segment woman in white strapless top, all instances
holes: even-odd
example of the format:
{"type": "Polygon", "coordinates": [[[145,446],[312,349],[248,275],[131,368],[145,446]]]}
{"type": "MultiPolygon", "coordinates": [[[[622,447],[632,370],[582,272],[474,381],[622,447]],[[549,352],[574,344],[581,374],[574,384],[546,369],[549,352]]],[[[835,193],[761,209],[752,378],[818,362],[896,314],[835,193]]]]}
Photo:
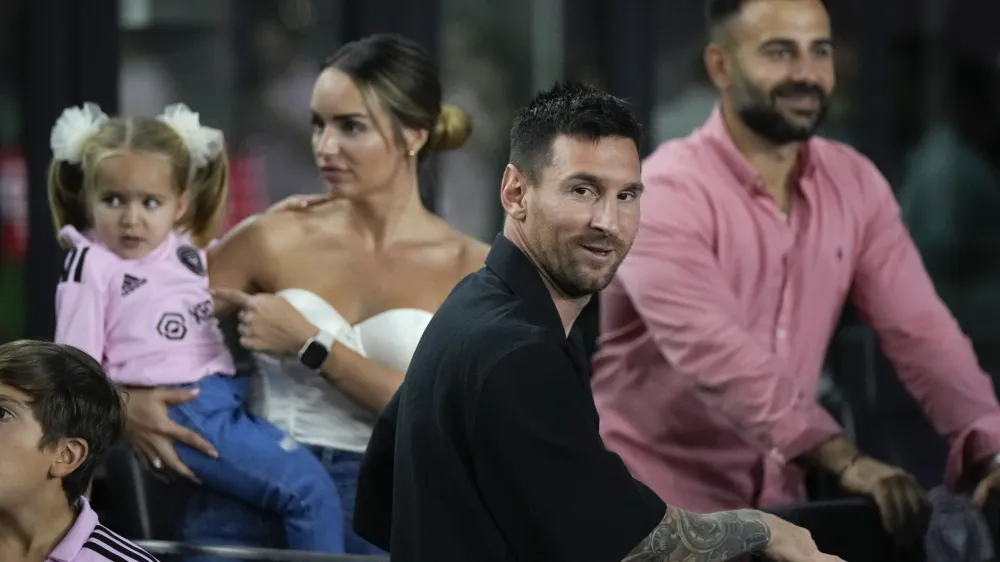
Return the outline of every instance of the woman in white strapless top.
{"type": "MultiPolygon", "coordinates": [[[[375,418],[399,386],[415,347],[432,314],[459,280],[482,266],[488,247],[460,233],[423,207],[418,191],[417,168],[432,151],[456,148],[469,134],[468,118],[457,108],[441,105],[441,86],[425,51],[407,40],[383,34],[345,45],[320,72],[312,96],[313,150],[329,195],[286,202],[230,231],[209,253],[208,270],[220,317],[240,308],[241,343],[255,354],[258,372],[254,408],[288,435],[283,447],[309,446],[327,467],[343,498],[348,553],[363,554],[377,552],[350,531],[357,472],[375,418]],[[337,337],[319,373],[304,367],[297,358],[298,351],[321,329],[337,337]]],[[[181,539],[187,542],[268,546],[271,528],[263,514],[202,489],[187,511],[181,539]]],[[[184,468],[169,450],[175,438],[207,451],[205,444],[173,426],[161,413],[164,402],[187,399],[176,392],[134,392],[129,403],[129,437],[140,451],[154,451],[166,467],[183,474],[184,468]]]]}

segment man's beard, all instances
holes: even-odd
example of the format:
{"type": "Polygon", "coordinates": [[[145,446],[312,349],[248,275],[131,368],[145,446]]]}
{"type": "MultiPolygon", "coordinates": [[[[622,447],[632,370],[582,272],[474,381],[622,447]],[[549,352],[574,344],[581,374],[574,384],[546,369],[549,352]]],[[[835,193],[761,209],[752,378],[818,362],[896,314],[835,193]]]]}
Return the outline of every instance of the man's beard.
{"type": "Polygon", "coordinates": [[[752,131],[776,145],[782,145],[806,140],[814,135],[825,119],[829,108],[829,97],[818,85],[801,82],[785,82],[767,93],[744,81],[743,88],[746,102],[738,108],[738,114],[741,119],[752,131]],[[777,108],[778,98],[791,95],[812,95],[818,97],[820,108],[812,122],[807,125],[799,125],[792,122],[779,112],[777,108]]]}
{"type": "MultiPolygon", "coordinates": [[[[571,240],[565,245],[547,248],[543,257],[546,274],[558,290],[569,299],[579,299],[598,293],[609,285],[627,253],[629,248],[620,241],[612,238],[603,238],[599,240],[571,240]],[[592,270],[573,253],[580,242],[584,243],[593,242],[600,245],[612,247],[616,258],[609,268],[602,270],[592,270]]],[[[548,239],[554,241],[555,237],[548,239]]]]}

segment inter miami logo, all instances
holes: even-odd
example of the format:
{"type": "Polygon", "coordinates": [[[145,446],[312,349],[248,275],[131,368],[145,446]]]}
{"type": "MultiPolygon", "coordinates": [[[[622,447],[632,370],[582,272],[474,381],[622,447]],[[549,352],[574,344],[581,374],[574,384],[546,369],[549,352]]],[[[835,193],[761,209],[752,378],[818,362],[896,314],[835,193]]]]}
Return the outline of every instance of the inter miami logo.
{"type": "Polygon", "coordinates": [[[140,278],[126,273],[123,278],[123,282],[121,286],[121,296],[124,297],[128,295],[143,285],[148,281],[144,278],[140,278]]]}
{"type": "Polygon", "coordinates": [[[184,315],[173,312],[168,312],[163,314],[157,325],[157,331],[163,337],[169,340],[181,340],[187,335],[187,328],[184,315]]]}
{"type": "Polygon", "coordinates": [[[182,246],[177,249],[177,255],[182,264],[188,269],[197,275],[204,276],[206,275],[205,269],[200,257],[200,254],[198,250],[190,246],[182,246]]]}
{"type": "Polygon", "coordinates": [[[189,314],[194,318],[197,324],[201,324],[212,319],[214,316],[213,300],[209,299],[197,304],[189,310],[189,314]]]}

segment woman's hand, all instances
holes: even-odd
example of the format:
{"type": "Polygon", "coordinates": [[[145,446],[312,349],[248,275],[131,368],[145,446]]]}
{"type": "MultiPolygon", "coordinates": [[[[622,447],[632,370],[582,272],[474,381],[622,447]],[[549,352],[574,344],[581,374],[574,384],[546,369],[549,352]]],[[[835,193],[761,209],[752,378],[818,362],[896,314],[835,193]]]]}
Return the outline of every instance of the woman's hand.
{"type": "Polygon", "coordinates": [[[333,196],[326,194],[301,194],[289,196],[268,208],[268,212],[276,212],[298,210],[302,210],[334,200],[333,196]]]}
{"type": "Polygon", "coordinates": [[[240,337],[240,344],[248,350],[262,352],[280,356],[296,356],[306,342],[318,332],[318,328],[312,324],[285,299],[277,295],[265,293],[250,295],[237,290],[220,288],[211,291],[215,299],[240,308],[238,330],[240,337]]]}
{"type": "Polygon", "coordinates": [[[127,412],[125,435],[133,447],[141,462],[156,475],[162,479],[166,479],[168,471],[185,477],[197,483],[201,483],[193,472],[179,459],[174,448],[174,441],[180,441],[213,458],[218,458],[218,452],[211,444],[197,433],[178,424],[169,418],[167,411],[168,406],[190,402],[198,397],[197,390],[157,388],[131,388],[123,391],[127,412]]]}

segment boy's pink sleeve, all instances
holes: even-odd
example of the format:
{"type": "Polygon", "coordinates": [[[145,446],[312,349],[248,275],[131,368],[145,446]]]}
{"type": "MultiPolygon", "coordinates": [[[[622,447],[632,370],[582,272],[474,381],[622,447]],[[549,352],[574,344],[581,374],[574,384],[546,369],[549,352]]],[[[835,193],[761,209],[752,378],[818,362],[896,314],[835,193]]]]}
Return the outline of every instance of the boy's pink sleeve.
{"type": "Polygon", "coordinates": [[[62,272],[56,293],[56,325],[55,342],[74,346],[84,351],[103,364],[105,333],[105,314],[108,303],[107,285],[106,276],[110,265],[102,254],[101,249],[89,245],[70,249],[66,256],[62,272]]]}

